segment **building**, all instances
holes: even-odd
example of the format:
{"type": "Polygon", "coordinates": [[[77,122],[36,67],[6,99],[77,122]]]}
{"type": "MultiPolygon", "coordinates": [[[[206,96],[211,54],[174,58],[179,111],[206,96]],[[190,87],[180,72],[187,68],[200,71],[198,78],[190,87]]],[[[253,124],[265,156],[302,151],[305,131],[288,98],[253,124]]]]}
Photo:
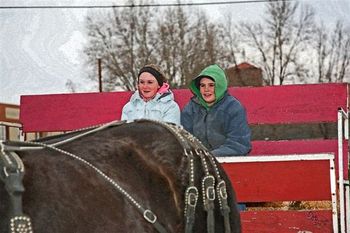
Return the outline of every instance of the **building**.
{"type": "Polygon", "coordinates": [[[0,103],[0,140],[19,140],[21,135],[20,131],[21,127],[19,116],[20,109],[18,105],[0,103]]]}
{"type": "Polygon", "coordinates": [[[230,67],[226,69],[226,73],[228,78],[228,85],[237,87],[244,86],[263,86],[263,82],[262,71],[260,68],[253,66],[253,65],[246,62],[244,62],[240,64],[239,65],[230,67]]]}

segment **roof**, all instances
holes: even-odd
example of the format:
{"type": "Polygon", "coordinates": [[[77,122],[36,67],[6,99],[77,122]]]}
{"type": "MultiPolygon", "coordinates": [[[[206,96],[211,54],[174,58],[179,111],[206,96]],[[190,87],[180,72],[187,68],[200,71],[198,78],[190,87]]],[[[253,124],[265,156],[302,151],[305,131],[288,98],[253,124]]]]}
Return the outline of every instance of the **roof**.
{"type": "Polygon", "coordinates": [[[228,68],[237,69],[251,69],[249,68],[257,69],[261,69],[247,62],[243,62],[241,63],[236,66],[234,65],[228,68]]]}

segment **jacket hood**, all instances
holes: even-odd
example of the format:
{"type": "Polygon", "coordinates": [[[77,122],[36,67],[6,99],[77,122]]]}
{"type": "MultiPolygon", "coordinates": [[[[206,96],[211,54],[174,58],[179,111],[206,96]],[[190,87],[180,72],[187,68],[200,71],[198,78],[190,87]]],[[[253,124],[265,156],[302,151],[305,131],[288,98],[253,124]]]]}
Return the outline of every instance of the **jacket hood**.
{"type": "Polygon", "coordinates": [[[227,87],[227,80],[225,72],[222,68],[215,64],[207,67],[196,77],[191,81],[190,86],[191,91],[196,95],[199,100],[199,101],[204,107],[208,109],[210,108],[207,104],[202,97],[202,96],[199,89],[199,82],[201,78],[205,77],[209,77],[215,81],[215,97],[216,99],[214,104],[224,97],[227,87]]]}

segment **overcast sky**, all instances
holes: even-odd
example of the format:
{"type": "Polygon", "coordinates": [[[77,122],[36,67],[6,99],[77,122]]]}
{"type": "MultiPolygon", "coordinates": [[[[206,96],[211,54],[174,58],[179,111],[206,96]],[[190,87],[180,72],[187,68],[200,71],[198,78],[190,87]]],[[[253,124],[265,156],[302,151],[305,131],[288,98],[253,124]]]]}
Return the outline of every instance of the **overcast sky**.
{"type": "MultiPolygon", "coordinates": [[[[0,8],[0,103],[20,104],[20,95],[63,93],[69,92],[65,85],[68,79],[78,85],[77,91],[82,92],[95,91],[94,84],[85,78],[86,73],[83,68],[82,59],[82,49],[85,42],[84,18],[88,9],[12,9],[0,8]]],[[[336,19],[342,19],[350,26],[350,0],[299,0],[302,4],[307,3],[315,9],[317,18],[330,23],[334,23],[336,19]]],[[[214,19],[218,19],[223,11],[229,10],[237,21],[249,19],[257,21],[263,12],[263,3],[254,2],[224,5],[212,5],[204,7],[214,19]]],[[[103,5],[124,4],[125,1],[95,0],[0,0],[0,6],[67,5],[103,5]]],[[[205,0],[193,0],[181,2],[216,2],[205,0]]],[[[173,3],[177,1],[159,1],[163,3],[173,3]]]]}

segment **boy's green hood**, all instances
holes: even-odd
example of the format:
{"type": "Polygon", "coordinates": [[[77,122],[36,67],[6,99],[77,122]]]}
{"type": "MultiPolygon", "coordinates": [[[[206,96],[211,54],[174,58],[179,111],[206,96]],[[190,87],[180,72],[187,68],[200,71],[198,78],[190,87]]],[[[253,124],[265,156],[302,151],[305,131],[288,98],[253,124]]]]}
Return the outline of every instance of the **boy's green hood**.
{"type": "Polygon", "coordinates": [[[215,82],[215,96],[216,98],[215,103],[219,101],[224,95],[227,89],[227,80],[226,75],[223,69],[218,66],[218,65],[214,64],[207,67],[195,78],[191,81],[190,86],[191,91],[196,95],[200,102],[204,107],[208,109],[210,108],[207,104],[202,97],[198,86],[197,85],[199,82],[200,78],[204,77],[208,77],[212,78],[215,82]]]}

